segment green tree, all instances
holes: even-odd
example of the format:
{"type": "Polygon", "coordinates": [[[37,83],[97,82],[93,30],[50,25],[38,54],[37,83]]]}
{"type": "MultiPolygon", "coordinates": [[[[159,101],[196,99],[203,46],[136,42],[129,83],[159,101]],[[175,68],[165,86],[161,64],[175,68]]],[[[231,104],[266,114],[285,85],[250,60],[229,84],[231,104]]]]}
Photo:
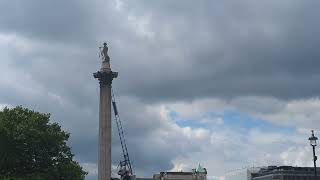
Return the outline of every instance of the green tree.
{"type": "Polygon", "coordinates": [[[45,114],[34,111],[18,106],[12,109],[4,108],[0,113],[0,179],[29,180],[57,180],[61,179],[72,180],[80,180],[85,178],[86,173],[79,164],[79,163],[73,160],[73,155],[70,148],[66,143],[70,135],[70,134],[62,130],[60,126],[56,123],[49,123],[50,114],[45,114]]]}

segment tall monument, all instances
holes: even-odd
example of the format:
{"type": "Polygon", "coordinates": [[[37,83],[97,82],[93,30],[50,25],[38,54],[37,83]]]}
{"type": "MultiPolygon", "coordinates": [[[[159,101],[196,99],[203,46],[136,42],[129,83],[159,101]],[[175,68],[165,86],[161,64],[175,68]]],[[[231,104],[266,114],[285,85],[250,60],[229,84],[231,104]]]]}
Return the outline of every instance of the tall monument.
{"type": "Polygon", "coordinates": [[[118,72],[112,72],[110,65],[110,58],[108,55],[108,50],[107,43],[103,43],[103,47],[100,48],[101,52],[102,62],[100,71],[93,74],[94,78],[99,79],[100,89],[100,94],[99,117],[99,133],[98,166],[98,180],[111,180],[111,88],[112,80],[118,76],[118,72]]]}

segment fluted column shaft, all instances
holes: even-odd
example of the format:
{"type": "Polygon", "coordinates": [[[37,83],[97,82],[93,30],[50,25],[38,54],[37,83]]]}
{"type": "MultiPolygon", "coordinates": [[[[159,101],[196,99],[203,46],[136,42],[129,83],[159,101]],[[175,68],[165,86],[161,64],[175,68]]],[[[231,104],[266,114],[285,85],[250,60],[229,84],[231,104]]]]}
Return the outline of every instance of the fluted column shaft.
{"type": "Polygon", "coordinates": [[[111,136],[112,132],[111,123],[111,86],[113,78],[116,78],[118,74],[117,72],[112,72],[110,69],[106,70],[102,68],[101,71],[94,73],[94,77],[98,79],[100,84],[100,95],[99,118],[99,132],[98,163],[98,180],[111,180],[111,136]]]}

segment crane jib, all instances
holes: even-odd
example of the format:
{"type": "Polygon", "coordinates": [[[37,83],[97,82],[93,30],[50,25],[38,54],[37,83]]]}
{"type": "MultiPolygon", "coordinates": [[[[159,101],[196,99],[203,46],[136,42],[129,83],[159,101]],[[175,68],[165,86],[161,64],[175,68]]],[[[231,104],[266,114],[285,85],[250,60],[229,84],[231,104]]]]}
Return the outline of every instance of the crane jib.
{"type": "MultiPolygon", "coordinates": [[[[122,125],[118,111],[116,104],[115,98],[114,96],[113,89],[111,89],[112,103],[113,108],[115,116],[116,126],[117,124],[118,133],[120,140],[124,160],[122,161],[120,161],[120,169],[118,173],[122,177],[128,175],[130,176],[133,175],[132,166],[130,160],[129,155],[123,130],[122,125]]],[[[120,178],[122,179],[124,178],[120,178]]]]}

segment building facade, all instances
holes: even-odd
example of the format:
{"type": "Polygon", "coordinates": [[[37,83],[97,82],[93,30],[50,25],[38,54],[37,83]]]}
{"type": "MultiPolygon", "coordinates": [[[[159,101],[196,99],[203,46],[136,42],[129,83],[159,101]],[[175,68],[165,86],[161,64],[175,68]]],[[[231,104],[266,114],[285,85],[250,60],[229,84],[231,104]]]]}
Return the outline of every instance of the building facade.
{"type": "Polygon", "coordinates": [[[225,174],[225,180],[252,180],[252,178],[253,178],[255,174],[259,172],[261,168],[257,167],[252,167],[250,168],[245,168],[232,171],[229,172],[225,174]]]}
{"type": "Polygon", "coordinates": [[[207,172],[206,168],[204,168],[199,165],[197,169],[192,169],[192,172],[161,172],[158,174],[154,174],[153,176],[153,180],[207,180],[207,172]]]}
{"type": "MultiPolygon", "coordinates": [[[[315,180],[314,172],[314,168],[312,167],[302,167],[282,166],[278,166],[280,167],[274,166],[268,166],[270,167],[263,168],[256,174],[254,176],[252,180],[315,180]]],[[[317,172],[320,172],[320,168],[317,168],[317,172]]],[[[319,174],[316,179],[320,178],[319,174]]]]}

